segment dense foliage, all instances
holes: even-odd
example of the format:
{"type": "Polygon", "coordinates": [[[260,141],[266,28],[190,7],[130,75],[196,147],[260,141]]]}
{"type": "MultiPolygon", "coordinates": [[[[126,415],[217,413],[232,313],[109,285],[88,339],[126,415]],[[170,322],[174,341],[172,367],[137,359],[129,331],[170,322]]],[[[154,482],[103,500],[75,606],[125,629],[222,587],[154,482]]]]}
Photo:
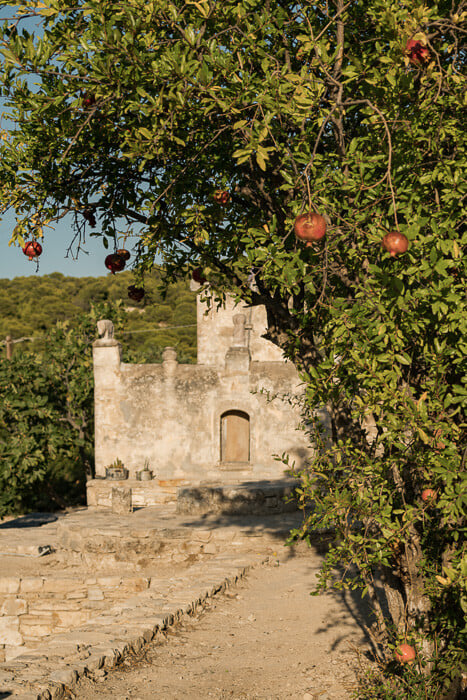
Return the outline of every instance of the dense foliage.
{"type": "Polygon", "coordinates": [[[398,698],[440,697],[462,665],[467,607],[465,537],[466,384],[465,203],[465,2],[461,0],[392,0],[292,2],[285,0],[126,0],[52,0],[46,4],[28,0],[4,27],[0,44],[5,60],[2,88],[17,128],[5,136],[1,148],[0,203],[15,208],[19,220],[12,239],[19,243],[46,235],[48,225],[72,211],[78,243],[92,217],[111,248],[133,229],[139,237],[136,264],[141,284],[157,253],[163,255],[166,281],[178,279],[199,266],[220,297],[226,290],[252,304],[266,305],[269,337],[297,364],[306,383],[305,413],[317,454],[302,477],[302,503],[314,505],[300,535],[307,537],[317,526],[333,526],[339,535],[323,570],[323,584],[362,586],[375,611],[375,626],[370,632],[387,680],[371,697],[398,698]],[[328,222],[326,237],[308,246],[294,236],[294,218],[304,212],[318,211],[328,222]],[[21,14],[43,19],[43,37],[22,30],[21,14]],[[416,652],[415,664],[398,661],[391,651],[404,642],[416,652]],[[380,245],[391,230],[403,235],[399,254],[380,245]],[[315,416],[326,406],[331,430],[325,432],[315,416]],[[335,566],[353,574],[335,577],[335,566]]]}
{"type": "Polygon", "coordinates": [[[4,514],[63,507],[84,501],[86,478],[93,475],[94,409],[92,363],[92,343],[97,334],[96,321],[104,315],[114,320],[118,328],[122,328],[122,315],[118,307],[102,304],[75,319],[74,328],[66,321],[60,321],[50,328],[41,351],[16,350],[11,360],[0,357],[0,517],[4,514]]]}
{"type": "Polygon", "coordinates": [[[34,351],[42,351],[45,338],[57,321],[69,321],[72,328],[81,315],[90,311],[91,305],[103,302],[120,303],[127,312],[119,338],[128,357],[134,362],[160,362],[163,348],[170,345],[176,348],[180,362],[196,362],[196,313],[195,296],[184,281],[171,285],[163,298],[159,289],[160,275],[155,271],[146,277],[146,294],[141,302],[135,303],[128,299],[127,288],[133,281],[133,275],[128,272],[96,278],[88,277],[74,278],[55,273],[49,275],[24,277],[0,280],[0,339],[4,340],[8,334],[14,339],[33,338],[21,343],[14,342],[15,352],[27,347],[34,351]]]}

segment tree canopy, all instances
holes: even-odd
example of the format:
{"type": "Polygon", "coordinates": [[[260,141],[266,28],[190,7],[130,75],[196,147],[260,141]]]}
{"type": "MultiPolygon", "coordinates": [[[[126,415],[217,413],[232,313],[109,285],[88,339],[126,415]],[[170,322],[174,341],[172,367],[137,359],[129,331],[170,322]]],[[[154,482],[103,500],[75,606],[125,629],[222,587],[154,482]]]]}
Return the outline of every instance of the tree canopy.
{"type": "Polygon", "coordinates": [[[0,342],[10,335],[14,341],[15,352],[28,346],[34,351],[42,351],[45,346],[45,339],[57,322],[68,321],[73,328],[79,323],[81,314],[90,312],[92,306],[101,302],[120,304],[120,312],[126,311],[120,339],[123,345],[124,361],[151,363],[160,362],[163,349],[167,346],[175,347],[180,362],[196,362],[196,305],[195,294],[189,290],[187,282],[183,280],[169,286],[163,295],[160,290],[161,275],[155,268],[145,279],[145,295],[139,303],[128,298],[128,287],[133,281],[131,272],[124,271],[120,274],[97,278],[89,277],[73,278],[57,273],[0,280],[0,342]],[[28,338],[21,342],[17,342],[22,338],[28,338]]]}
{"type": "Polygon", "coordinates": [[[467,320],[465,290],[465,35],[466,3],[462,0],[350,0],[297,1],[277,0],[73,0],[25,1],[3,27],[0,44],[4,59],[2,90],[16,128],[2,137],[0,172],[0,206],[18,212],[13,243],[42,238],[47,246],[47,226],[67,214],[73,214],[77,246],[85,235],[104,235],[112,252],[135,234],[135,271],[140,284],[160,253],[167,283],[198,267],[220,299],[227,291],[251,304],[265,304],[268,317],[267,337],[295,362],[307,387],[304,408],[317,456],[302,475],[302,501],[313,504],[300,535],[305,537],[318,526],[332,526],[338,534],[323,571],[323,582],[361,586],[369,596],[378,622],[371,632],[380,661],[391,676],[391,689],[370,697],[438,697],[461,664],[467,606],[467,563],[465,557],[465,361],[467,320]],[[306,243],[294,225],[299,214],[324,216],[326,236],[306,243]],[[404,664],[396,655],[401,641],[416,649],[416,665],[404,664]],[[31,35],[22,28],[22,16],[40,18],[44,32],[31,35]],[[333,427],[329,436],[318,423],[316,409],[326,407],[333,427]],[[352,579],[333,577],[336,563],[355,567],[352,579]]]}

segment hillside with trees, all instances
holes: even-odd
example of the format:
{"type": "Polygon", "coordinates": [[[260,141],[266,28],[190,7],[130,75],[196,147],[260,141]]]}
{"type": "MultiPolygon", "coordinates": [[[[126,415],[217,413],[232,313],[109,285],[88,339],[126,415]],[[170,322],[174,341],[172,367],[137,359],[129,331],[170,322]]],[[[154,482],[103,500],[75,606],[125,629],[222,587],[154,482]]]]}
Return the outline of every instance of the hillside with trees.
{"type": "Polygon", "coordinates": [[[92,306],[103,302],[120,305],[125,312],[123,325],[118,338],[122,343],[125,358],[129,361],[143,363],[160,362],[163,348],[170,345],[177,349],[179,362],[187,363],[196,362],[196,303],[194,293],[190,291],[188,282],[180,281],[171,285],[163,295],[160,289],[161,277],[157,269],[145,277],[145,297],[139,302],[128,300],[127,287],[134,282],[132,273],[124,271],[118,274],[99,277],[67,277],[58,272],[42,276],[31,276],[0,280],[0,340],[4,340],[8,334],[15,340],[23,337],[36,339],[14,344],[14,352],[29,350],[40,351],[44,346],[44,339],[57,322],[69,321],[72,327],[79,316],[90,311],[92,306]]]}

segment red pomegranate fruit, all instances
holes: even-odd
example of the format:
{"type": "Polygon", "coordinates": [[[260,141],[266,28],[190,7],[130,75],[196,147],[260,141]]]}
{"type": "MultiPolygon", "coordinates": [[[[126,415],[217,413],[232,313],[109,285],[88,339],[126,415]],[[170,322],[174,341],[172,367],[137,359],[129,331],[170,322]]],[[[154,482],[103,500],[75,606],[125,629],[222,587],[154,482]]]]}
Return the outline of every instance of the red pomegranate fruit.
{"type": "Polygon", "coordinates": [[[123,270],[125,266],[125,260],[121,256],[116,253],[108,255],[105,259],[105,266],[110,270],[112,274],[123,270]]]}
{"type": "Polygon", "coordinates": [[[294,224],[294,231],[297,238],[302,241],[305,241],[307,245],[312,245],[312,243],[321,239],[326,235],[326,222],[323,216],[315,212],[309,212],[301,215],[296,218],[294,224]]]}
{"type": "Polygon", "coordinates": [[[397,231],[393,231],[388,233],[383,237],[382,242],[383,247],[389,252],[391,256],[395,256],[406,252],[408,248],[408,241],[407,237],[403,234],[397,231]]]}
{"type": "Polygon", "coordinates": [[[142,300],[145,295],[145,291],[144,288],[138,287],[134,285],[130,285],[127,289],[128,293],[128,297],[133,300],[138,302],[142,300]]]}
{"type": "Polygon", "coordinates": [[[405,643],[398,645],[395,651],[395,659],[401,663],[413,663],[416,658],[416,653],[415,648],[405,643]]]}
{"type": "Polygon", "coordinates": [[[192,271],[192,280],[199,284],[203,284],[207,281],[205,277],[203,276],[201,268],[197,268],[192,271]]]}
{"type": "Polygon", "coordinates": [[[96,101],[96,99],[94,95],[89,93],[85,93],[83,97],[83,104],[85,107],[89,107],[94,105],[96,101]]]}
{"type": "Polygon", "coordinates": [[[34,258],[40,256],[42,252],[42,248],[41,244],[36,241],[28,241],[22,249],[23,253],[28,257],[30,261],[34,258]]]}
{"type": "Polygon", "coordinates": [[[129,251],[123,248],[124,249],[118,249],[116,252],[117,256],[118,255],[126,262],[130,259],[131,255],[129,251]]]}
{"type": "Polygon", "coordinates": [[[436,498],[436,491],[430,488],[427,488],[422,491],[421,497],[424,502],[433,502],[436,498]]]}
{"type": "Polygon", "coordinates": [[[409,59],[412,64],[419,66],[428,63],[430,56],[430,52],[427,46],[423,44],[420,40],[410,39],[407,43],[405,48],[405,52],[409,59]]]}
{"type": "Polygon", "coordinates": [[[216,202],[222,205],[227,205],[230,201],[230,195],[227,191],[218,189],[220,190],[216,190],[213,196],[216,202]]]}

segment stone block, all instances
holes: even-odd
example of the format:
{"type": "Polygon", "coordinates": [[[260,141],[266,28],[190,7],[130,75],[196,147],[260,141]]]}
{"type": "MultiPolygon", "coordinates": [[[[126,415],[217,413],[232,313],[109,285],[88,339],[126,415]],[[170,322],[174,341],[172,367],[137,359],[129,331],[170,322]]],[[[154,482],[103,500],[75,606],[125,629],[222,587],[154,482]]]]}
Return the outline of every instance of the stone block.
{"type": "Polygon", "coordinates": [[[108,588],[118,588],[121,583],[121,576],[107,576],[105,577],[97,577],[97,584],[102,587],[107,589],[108,588]]]}
{"type": "Polygon", "coordinates": [[[73,669],[69,668],[54,670],[49,676],[49,680],[56,683],[61,683],[65,685],[70,686],[78,680],[78,676],[77,672],[73,669]]]}
{"type": "Polygon", "coordinates": [[[72,591],[83,584],[75,579],[67,579],[51,578],[44,581],[43,588],[43,592],[60,593],[67,593],[72,591]]]}
{"type": "MultiPolygon", "coordinates": [[[[7,645],[5,648],[5,662],[9,662],[14,659],[18,659],[20,656],[23,661],[24,650],[25,652],[26,647],[22,645],[7,645]]],[[[1,694],[0,697],[1,699],[1,694]]]]}
{"type": "Polygon", "coordinates": [[[87,622],[90,616],[87,611],[63,611],[62,610],[54,612],[54,621],[57,628],[63,628],[67,630],[77,627],[87,622]]]}
{"type": "Polygon", "coordinates": [[[83,587],[71,592],[66,594],[66,599],[72,601],[79,601],[85,599],[87,596],[87,588],[83,587]]]}
{"type": "Polygon", "coordinates": [[[92,653],[86,661],[86,667],[91,671],[95,671],[102,668],[104,664],[105,660],[105,656],[101,654],[92,653]]]}
{"type": "Polygon", "coordinates": [[[74,601],[49,599],[43,601],[39,600],[30,602],[29,608],[30,606],[29,613],[37,615],[48,614],[52,614],[58,611],[74,611],[80,608],[79,602],[74,601]]]}
{"type": "Polygon", "coordinates": [[[124,487],[113,487],[111,494],[111,504],[112,513],[117,514],[127,514],[133,512],[132,499],[132,492],[130,488],[124,487]]]}
{"type": "Polygon", "coordinates": [[[24,636],[25,639],[32,639],[41,638],[52,634],[53,628],[53,624],[44,623],[27,623],[27,625],[23,625],[21,622],[21,632],[24,636]]]}
{"type": "Polygon", "coordinates": [[[22,577],[20,581],[20,593],[27,593],[25,592],[31,593],[40,592],[43,586],[44,580],[42,577],[22,577]]]}
{"type": "Polygon", "coordinates": [[[25,614],[28,610],[26,600],[19,598],[7,598],[0,609],[0,615],[12,616],[25,614]]]}
{"type": "Polygon", "coordinates": [[[4,616],[0,618],[0,645],[9,645],[18,646],[23,644],[23,639],[19,629],[19,620],[18,616],[4,616]]]}
{"type": "Polygon", "coordinates": [[[89,601],[99,601],[104,600],[104,592],[100,588],[96,586],[97,587],[89,587],[88,590],[87,596],[89,601]]]}
{"type": "Polygon", "coordinates": [[[20,582],[20,577],[0,577],[0,593],[11,594],[15,594],[19,592],[20,582]]]}
{"type": "Polygon", "coordinates": [[[121,590],[125,591],[129,591],[136,592],[145,590],[149,588],[151,582],[151,578],[141,577],[126,577],[122,579],[121,590]]]}
{"type": "Polygon", "coordinates": [[[203,552],[206,554],[216,554],[218,551],[218,547],[213,542],[209,542],[203,546],[203,552]]]}
{"type": "MultiPolygon", "coordinates": [[[[26,614],[21,616],[21,623],[24,627],[30,624],[53,624],[53,612],[50,606],[50,600],[46,604],[48,607],[44,610],[41,606],[38,610],[34,607],[35,603],[30,601],[29,606],[29,612],[26,614]]],[[[41,602],[37,602],[38,606],[45,605],[41,602]]]]}

